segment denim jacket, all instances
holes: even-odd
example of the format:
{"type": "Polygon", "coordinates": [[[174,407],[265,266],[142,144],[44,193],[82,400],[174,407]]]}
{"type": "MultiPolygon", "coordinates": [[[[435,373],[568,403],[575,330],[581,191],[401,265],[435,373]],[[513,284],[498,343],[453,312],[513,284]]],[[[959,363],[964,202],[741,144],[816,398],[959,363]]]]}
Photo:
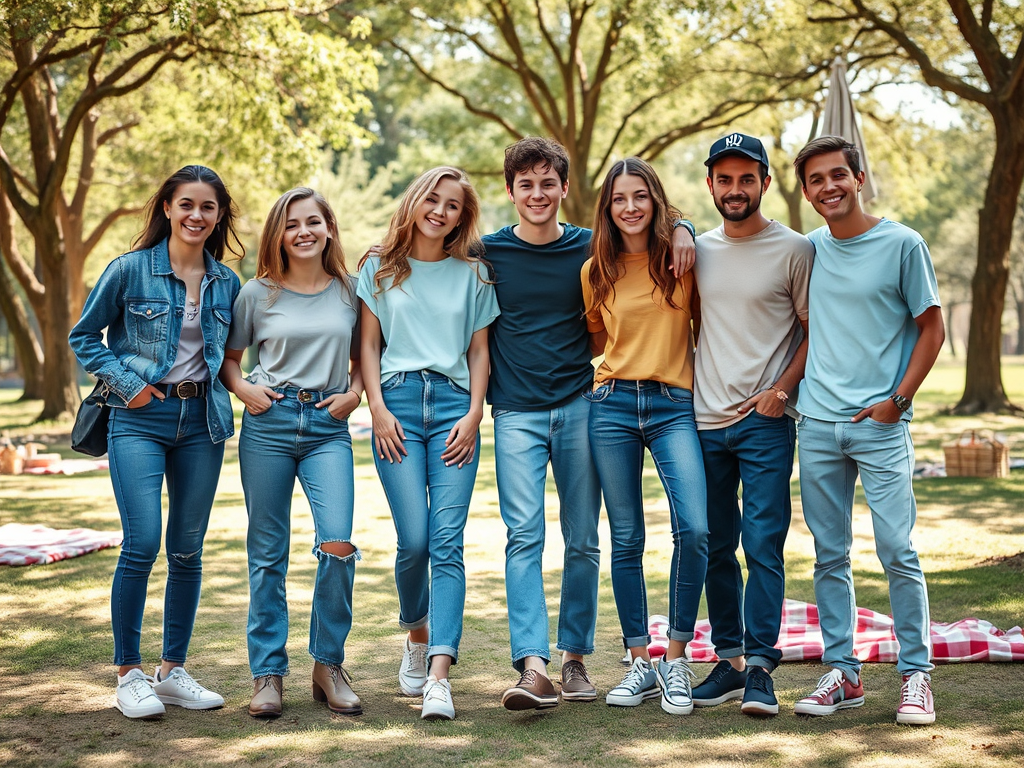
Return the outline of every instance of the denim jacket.
{"type": "MultiPolygon", "coordinates": [[[[71,332],[69,342],[78,359],[87,371],[103,381],[117,397],[107,400],[112,407],[124,407],[149,384],[155,384],[167,375],[174,363],[183,322],[186,288],[184,283],[173,274],[168,251],[168,241],[164,240],[153,247],[124,254],[109,264],[88,297],[80,319],[71,332]],[[103,340],[104,328],[107,332],[106,345],[103,340]]],[[[207,420],[211,438],[216,444],[225,440],[235,432],[229,393],[218,378],[230,325],[233,302],[239,291],[239,280],[234,272],[205,253],[206,272],[201,285],[201,325],[204,341],[204,356],[210,372],[210,389],[207,396],[207,420]]]]}

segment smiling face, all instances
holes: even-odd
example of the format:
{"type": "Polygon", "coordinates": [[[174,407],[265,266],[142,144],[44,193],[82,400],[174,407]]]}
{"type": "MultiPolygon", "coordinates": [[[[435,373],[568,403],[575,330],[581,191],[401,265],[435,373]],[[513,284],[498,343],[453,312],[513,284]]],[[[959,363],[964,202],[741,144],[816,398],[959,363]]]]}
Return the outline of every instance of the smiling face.
{"type": "Polygon", "coordinates": [[[420,236],[432,240],[442,240],[450,234],[459,223],[462,213],[465,196],[462,186],[454,179],[446,177],[441,179],[418,206],[415,215],[414,237],[420,236]]]}
{"type": "Polygon", "coordinates": [[[164,202],[164,211],[170,223],[170,238],[189,248],[201,248],[224,213],[218,203],[216,192],[212,186],[204,182],[187,182],[179,185],[175,190],[170,202],[164,202]]]}
{"type": "Polygon", "coordinates": [[[512,186],[506,188],[509,197],[514,204],[521,221],[539,227],[546,225],[557,216],[561,200],[567,196],[568,184],[562,184],[557,172],[550,166],[538,164],[528,171],[517,173],[512,186]]]}
{"type": "Polygon", "coordinates": [[[763,183],[760,177],[760,164],[755,160],[738,156],[728,156],[716,161],[712,169],[712,174],[707,181],[717,209],[726,220],[734,222],[744,221],[759,210],[762,197],[770,182],[770,177],[766,177],[763,183]]]}
{"type": "Polygon", "coordinates": [[[645,180],[639,176],[626,173],[619,175],[613,182],[609,212],[613,223],[619,229],[626,251],[635,253],[647,250],[648,232],[653,218],[654,210],[653,198],[645,180]]]}
{"type": "Polygon", "coordinates": [[[293,201],[288,205],[282,247],[289,260],[301,261],[321,257],[328,244],[330,234],[326,220],[315,198],[309,197],[293,201]]]}
{"type": "Polygon", "coordinates": [[[818,213],[830,224],[842,221],[851,215],[861,212],[858,194],[864,180],[864,172],[854,175],[842,151],[834,151],[813,156],[808,159],[804,168],[805,182],[803,188],[804,195],[818,213]]]}

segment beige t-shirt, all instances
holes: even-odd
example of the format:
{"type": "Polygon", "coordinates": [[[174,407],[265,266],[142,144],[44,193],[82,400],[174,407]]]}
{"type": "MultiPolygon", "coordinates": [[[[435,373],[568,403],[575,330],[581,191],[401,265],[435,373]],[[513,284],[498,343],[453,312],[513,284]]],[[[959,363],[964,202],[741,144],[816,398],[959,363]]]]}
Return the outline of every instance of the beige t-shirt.
{"type": "Polygon", "coordinates": [[[689,390],[693,390],[693,338],[691,328],[691,303],[695,292],[693,276],[689,272],[675,286],[673,300],[680,308],[672,308],[650,278],[647,253],[620,255],[626,272],[614,285],[614,292],[601,307],[595,307],[589,276],[591,258],[580,269],[588,330],[592,333],[607,331],[608,336],[604,359],[596,371],[595,386],[609,379],[656,381],[689,390]]]}
{"type": "MultiPolygon", "coordinates": [[[[700,329],[696,352],[694,405],[698,429],[722,429],[744,418],[736,410],[746,399],[771,386],[788,366],[804,336],[799,320],[808,318],[808,287],[814,253],[813,244],[804,236],[773,220],[763,231],[746,238],[728,238],[721,226],[696,238],[697,256],[694,271],[700,295],[700,329]]],[[[789,393],[794,403],[796,393],[789,393]]]]}

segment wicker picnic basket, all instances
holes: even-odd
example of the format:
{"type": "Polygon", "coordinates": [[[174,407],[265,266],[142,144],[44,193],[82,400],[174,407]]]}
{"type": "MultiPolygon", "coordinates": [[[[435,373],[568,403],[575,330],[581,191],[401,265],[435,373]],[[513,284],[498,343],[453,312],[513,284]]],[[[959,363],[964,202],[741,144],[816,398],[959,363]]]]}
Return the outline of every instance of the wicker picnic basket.
{"type": "Polygon", "coordinates": [[[1009,457],[1007,444],[989,430],[965,430],[956,440],[943,444],[945,458],[946,474],[950,477],[1007,477],[1009,473],[1009,457]]]}

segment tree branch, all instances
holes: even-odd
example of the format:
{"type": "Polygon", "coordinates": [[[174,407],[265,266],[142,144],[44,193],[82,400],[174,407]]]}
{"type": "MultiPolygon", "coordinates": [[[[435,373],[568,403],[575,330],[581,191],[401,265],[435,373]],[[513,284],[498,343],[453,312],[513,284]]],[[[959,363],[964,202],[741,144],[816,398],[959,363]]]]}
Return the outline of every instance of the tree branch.
{"type": "Polygon", "coordinates": [[[82,255],[83,259],[87,258],[102,238],[111,225],[121,218],[137,214],[144,210],[144,206],[121,206],[113,211],[109,212],[90,234],[83,242],[82,251],[82,255]]]}

